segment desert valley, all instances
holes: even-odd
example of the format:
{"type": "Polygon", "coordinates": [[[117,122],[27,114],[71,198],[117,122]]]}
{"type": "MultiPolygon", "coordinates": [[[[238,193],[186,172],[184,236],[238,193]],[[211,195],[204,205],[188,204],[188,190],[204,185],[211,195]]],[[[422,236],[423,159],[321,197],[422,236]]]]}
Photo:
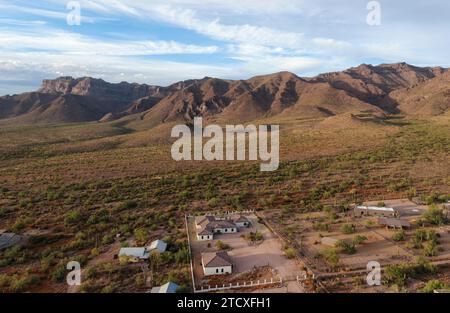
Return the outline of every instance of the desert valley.
{"type": "Polygon", "coordinates": [[[43,81],[40,90],[0,97],[0,292],[218,292],[224,290],[231,292],[433,292],[448,289],[450,282],[450,70],[440,67],[418,67],[404,63],[374,65],[365,64],[342,71],[304,78],[286,71],[237,81],[209,77],[178,82],[166,87],[132,83],[109,83],[101,79],[64,77],[43,81]],[[256,161],[174,161],[171,157],[171,129],[178,124],[193,126],[194,117],[203,117],[203,124],[280,125],[280,165],[276,171],[262,173],[256,161]],[[69,261],[78,261],[82,269],[82,285],[67,286],[66,279],[69,261]],[[372,261],[381,264],[381,284],[366,284],[367,264],[372,261]]]}

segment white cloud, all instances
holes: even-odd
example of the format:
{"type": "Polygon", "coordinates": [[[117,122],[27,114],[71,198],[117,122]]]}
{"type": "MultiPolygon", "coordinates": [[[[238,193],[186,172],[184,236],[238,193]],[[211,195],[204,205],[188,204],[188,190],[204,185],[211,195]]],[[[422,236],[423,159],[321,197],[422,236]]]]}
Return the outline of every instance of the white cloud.
{"type": "Polygon", "coordinates": [[[168,54],[206,54],[218,52],[218,46],[206,46],[188,45],[172,41],[110,41],[95,39],[75,33],[59,30],[45,28],[45,30],[15,31],[2,31],[0,34],[0,48],[4,51],[16,51],[31,50],[60,52],[66,54],[76,54],[105,56],[109,55],[122,56],[157,55],[168,54]]]}

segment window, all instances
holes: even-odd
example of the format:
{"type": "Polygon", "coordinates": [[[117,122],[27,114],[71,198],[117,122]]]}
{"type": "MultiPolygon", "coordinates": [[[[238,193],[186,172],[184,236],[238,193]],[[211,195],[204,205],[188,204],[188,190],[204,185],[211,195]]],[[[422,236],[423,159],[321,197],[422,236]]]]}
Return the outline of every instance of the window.
{"type": "Polygon", "coordinates": [[[202,241],[204,238],[204,236],[201,236],[202,241]]]}
{"type": "Polygon", "coordinates": [[[228,232],[228,229],[225,229],[225,232],[228,232]]]}
{"type": "Polygon", "coordinates": [[[223,267],[221,270],[222,274],[224,271],[223,267]]]}
{"type": "Polygon", "coordinates": [[[219,269],[217,267],[216,272],[217,273],[219,273],[219,269]]]}

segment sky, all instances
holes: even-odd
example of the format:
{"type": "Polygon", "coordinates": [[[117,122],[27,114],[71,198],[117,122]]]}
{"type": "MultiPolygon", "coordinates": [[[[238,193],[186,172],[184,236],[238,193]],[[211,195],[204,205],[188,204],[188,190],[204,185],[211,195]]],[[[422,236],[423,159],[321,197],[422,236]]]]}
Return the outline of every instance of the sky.
{"type": "Polygon", "coordinates": [[[404,62],[420,66],[449,66],[450,0],[382,0],[378,1],[356,0],[149,0],[86,0],[74,1],[52,0],[0,0],[0,95],[19,93],[38,89],[42,80],[65,76],[79,77],[90,76],[113,82],[125,81],[166,86],[177,81],[208,76],[229,79],[246,79],[253,76],[288,70],[300,76],[313,76],[320,73],[341,70],[364,63],[373,64],[404,62]]]}

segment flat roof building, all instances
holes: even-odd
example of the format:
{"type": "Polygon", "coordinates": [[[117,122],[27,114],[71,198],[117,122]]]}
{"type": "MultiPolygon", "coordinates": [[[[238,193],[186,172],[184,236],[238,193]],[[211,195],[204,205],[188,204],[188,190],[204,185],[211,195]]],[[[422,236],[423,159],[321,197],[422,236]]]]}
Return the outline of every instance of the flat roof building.
{"type": "Polygon", "coordinates": [[[393,208],[384,207],[370,206],[366,206],[360,205],[362,206],[355,206],[354,210],[354,214],[357,216],[373,216],[392,217],[396,217],[399,215],[397,211],[393,208]]]}

